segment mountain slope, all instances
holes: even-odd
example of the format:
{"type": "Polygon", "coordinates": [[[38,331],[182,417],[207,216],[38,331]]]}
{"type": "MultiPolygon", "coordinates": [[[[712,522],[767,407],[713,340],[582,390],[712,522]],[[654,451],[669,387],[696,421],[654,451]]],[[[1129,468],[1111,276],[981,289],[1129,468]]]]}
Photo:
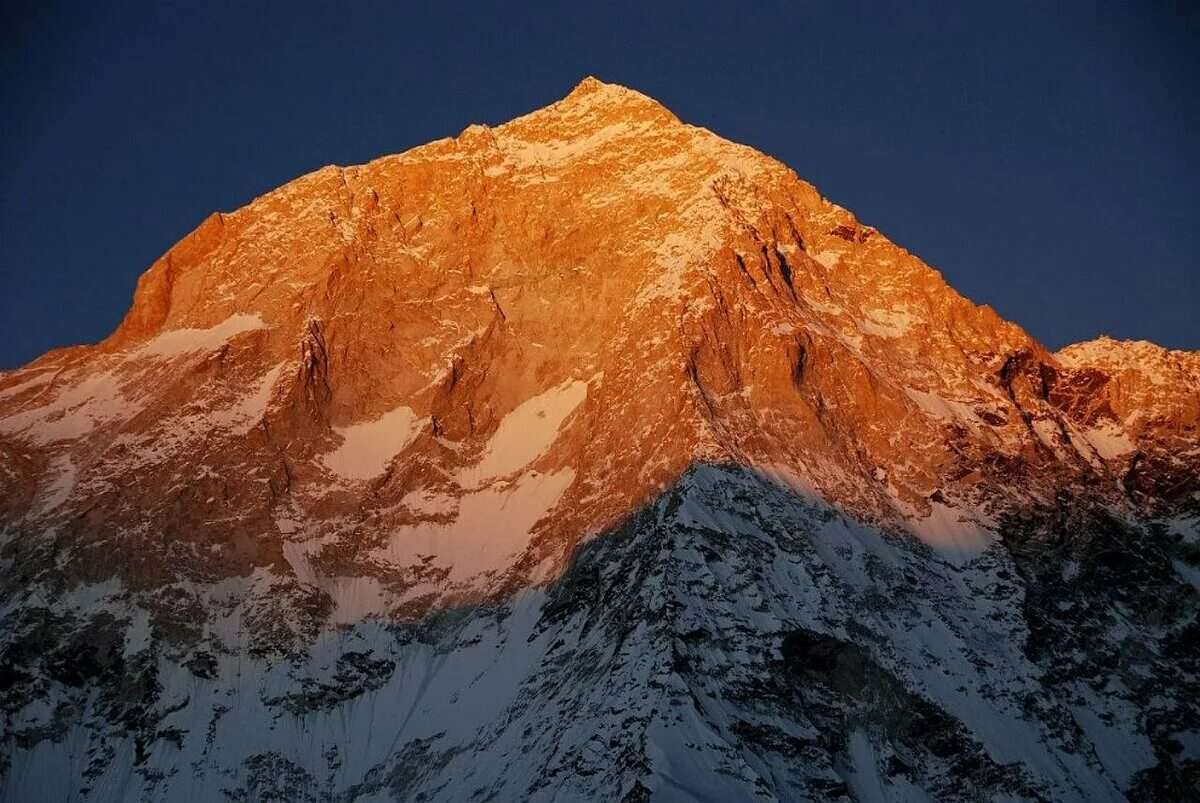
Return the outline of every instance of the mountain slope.
{"type": "Polygon", "coordinates": [[[571,795],[685,797],[724,787],[723,797],[954,797],[960,785],[1021,797],[1101,799],[1182,789],[1197,782],[1196,528],[1200,510],[1200,355],[1102,340],[1051,354],[1017,327],[956,294],[939,275],[766,156],[685,124],[645,95],[588,78],[561,102],[493,129],[483,127],[357,168],[324,168],[200,226],[144,274],[125,322],[102,344],[54,352],[0,379],[0,478],[4,608],[6,797],[50,779],[99,799],[261,797],[279,782],[288,798],[497,794],[501,798],[571,795]],[[582,710],[597,722],[586,734],[567,725],[582,710]]]}

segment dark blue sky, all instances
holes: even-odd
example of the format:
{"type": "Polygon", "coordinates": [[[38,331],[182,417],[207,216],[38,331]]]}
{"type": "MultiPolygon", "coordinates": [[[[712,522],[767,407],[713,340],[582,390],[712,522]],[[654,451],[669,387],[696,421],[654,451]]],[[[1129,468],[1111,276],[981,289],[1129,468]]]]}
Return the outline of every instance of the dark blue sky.
{"type": "Polygon", "coordinates": [[[212,210],[231,210],[279,184],[328,163],[351,164],[456,133],[472,122],[497,123],[555,100],[586,74],[629,85],[662,101],[681,117],[784,160],[825,194],[936,267],[966,296],[992,305],[1052,347],[1104,333],[1200,349],[1200,265],[1197,258],[1200,181],[1200,20],[1188,4],[932,4],[924,11],[760,1],[725,5],[681,3],[518,4],[218,3],[7,3],[0,25],[0,267],[0,367],[13,367],[52,347],[100,339],[122,318],[138,274],[212,210]]]}

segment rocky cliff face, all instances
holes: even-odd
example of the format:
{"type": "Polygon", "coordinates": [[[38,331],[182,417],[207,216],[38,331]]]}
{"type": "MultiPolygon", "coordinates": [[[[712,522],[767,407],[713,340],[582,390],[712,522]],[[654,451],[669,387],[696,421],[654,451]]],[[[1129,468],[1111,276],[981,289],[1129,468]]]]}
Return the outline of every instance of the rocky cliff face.
{"type": "Polygon", "coordinates": [[[1200,498],[1200,355],[1102,339],[1051,354],[1017,327],[956,294],[937,273],[764,155],[683,123],[649,97],[588,78],[560,102],[496,128],[482,127],[356,168],[325,168],[202,225],[149,268],[123,324],[102,344],[57,351],[0,378],[0,563],[4,593],[0,694],[6,713],[0,785],[8,799],[45,787],[90,799],[260,799],[648,797],[1121,799],[1194,791],[1200,757],[1196,632],[1200,498]]]}

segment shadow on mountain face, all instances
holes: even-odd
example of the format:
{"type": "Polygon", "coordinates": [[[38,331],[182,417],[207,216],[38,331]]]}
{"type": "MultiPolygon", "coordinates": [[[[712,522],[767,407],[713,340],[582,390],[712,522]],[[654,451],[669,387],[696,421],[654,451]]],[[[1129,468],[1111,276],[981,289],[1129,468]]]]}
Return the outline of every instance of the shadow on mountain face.
{"type": "Polygon", "coordinates": [[[882,533],[759,473],[734,465],[697,465],[617,527],[581,546],[560,579],[502,602],[449,609],[406,624],[369,620],[323,631],[310,643],[254,659],[243,625],[221,624],[212,610],[196,645],[167,640],[131,606],[122,612],[51,604],[6,615],[0,693],[7,714],[0,797],[13,800],[32,790],[91,791],[91,799],[151,798],[340,800],[375,795],[402,799],[467,798],[745,799],[766,794],[782,799],[828,798],[1116,800],[1131,797],[1180,798],[1198,779],[1188,734],[1196,732],[1196,598],[1178,579],[1155,537],[1101,511],[1074,508],[1071,501],[1003,523],[1000,540],[970,562],[950,562],[914,537],[882,533]],[[37,721],[30,706],[52,714],[37,721]]]}

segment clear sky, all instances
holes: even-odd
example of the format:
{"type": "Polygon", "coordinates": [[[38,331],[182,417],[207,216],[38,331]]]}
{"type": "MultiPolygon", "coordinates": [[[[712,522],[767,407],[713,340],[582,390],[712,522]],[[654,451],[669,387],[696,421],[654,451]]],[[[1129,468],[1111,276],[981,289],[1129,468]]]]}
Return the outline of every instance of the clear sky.
{"type": "Polygon", "coordinates": [[[0,16],[0,279],[0,368],[16,366],[53,347],[101,339],[120,321],[140,272],[213,210],[232,210],[271,188],[328,163],[353,164],[452,134],[473,122],[497,123],[556,100],[587,74],[635,88],[660,100],[682,118],[780,158],[831,198],[940,270],[965,296],[992,305],[1051,347],[1100,335],[1149,339],[1177,348],[1200,349],[1200,159],[1200,23],[1194,3],[931,3],[922,11],[907,3],[633,3],[174,3],[9,3],[0,16]]]}

